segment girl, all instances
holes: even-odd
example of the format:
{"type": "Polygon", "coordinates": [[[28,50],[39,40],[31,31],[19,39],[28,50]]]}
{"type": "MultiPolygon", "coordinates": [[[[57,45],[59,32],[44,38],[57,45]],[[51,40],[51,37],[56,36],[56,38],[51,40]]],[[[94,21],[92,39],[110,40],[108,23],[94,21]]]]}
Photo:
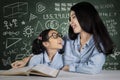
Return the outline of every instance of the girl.
{"type": "MultiPolygon", "coordinates": [[[[57,69],[61,69],[63,66],[63,60],[61,52],[62,54],[62,50],[59,49],[62,49],[63,45],[62,46],[62,41],[63,41],[61,37],[56,30],[50,29],[46,29],[48,30],[43,30],[45,31],[41,32],[37,39],[34,40],[32,46],[32,53],[34,54],[30,59],[29,64],[28,62],[28,66],[33,67],[31,66],[35,66],[39,64],[44,64],[53,68],[57,69]]],[[[17,64],[13,63],[15,64],[11,64],[15,66],[17,64]]]]}

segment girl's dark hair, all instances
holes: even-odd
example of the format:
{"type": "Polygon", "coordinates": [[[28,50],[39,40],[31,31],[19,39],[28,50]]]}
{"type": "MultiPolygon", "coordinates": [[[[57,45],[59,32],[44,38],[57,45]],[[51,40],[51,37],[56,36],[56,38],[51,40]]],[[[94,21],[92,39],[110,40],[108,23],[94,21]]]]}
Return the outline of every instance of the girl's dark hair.
{"type": "MultiPolygon", "coordinates": [[[[106,27],[102,21],[97,11],[94,7],[93,5],[88,2],[81,2],[79,3],[78,3],[71,7],[71,11],[74,11],[80,25],[83,30],[88,33],[93,34],[94,42],[95,40],[95,45],[100,52],[103,52],[107,55],[113,53],[114,45],[113,41],[111,40],[113,39],[111,39],[106,27]],[[101,42],[102,43],[104,50],[104,52],[102,49],[99,43],[101,42]]],[[[71,26],[69,28],[69,34],[68,32],[70,39],[74,40],[76,39],[78,34],[75,34],[71,26]]]]}
{"type": "MultiPolygon", "coordinates": [[[[51,30],[57,31],[53,29],[47,29],[43,31],[39,34],[38,38],[35,39],[32,44],[32,53],[35,54],[39,54],[45,51],[46,49],[42,43],[48,41],[49,41],[49,36],[48,35],[51,30]]],[[[63,53],[62,49],[61,51],[60,49],[59,53],[63,53]]]]}

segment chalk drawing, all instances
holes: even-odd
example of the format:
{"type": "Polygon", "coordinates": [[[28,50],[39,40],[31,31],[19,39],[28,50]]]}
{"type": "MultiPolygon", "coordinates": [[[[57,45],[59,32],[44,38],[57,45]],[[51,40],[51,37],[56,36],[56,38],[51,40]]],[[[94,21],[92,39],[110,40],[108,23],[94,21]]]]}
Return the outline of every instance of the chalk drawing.
{"type": "Polygon", "coordinates": [[[52,28],[53,29],[58,29],[59,26],[59,22],[56,20],[50,20],[46,21],[45,25],[46,29],[52,28]]]}
{"type": "Polygon", "coordinates": [[[14,24],[14,27],[18,27],[17,23],[17,19],[12,19],[12,23],[14,24]]]}
{"type": "Polygon", "coordinates": [[[25,50],[25,53],[20,54],[16,55],[15,60],[20,60],[27,56],[28,56],[32,53],[30,53],[32,46],[31,47],[31,43],[30,40],[27,44],[27,42],[23,42],[24,46],[23,44],[24,47],[21,48],[21,51],[24,52],[25,50]]]}
{"type": "Polygon", "coordinates": [[[29,21],[33,20],[37,18],[37,16],[31,13],[30,12],[30,16],[29,21]]]}
{"type": "Polygon", "coordinates": [[[116,60],[117,58],[118,55],[119,57],[120,53],[117,49],[117,47],[114,51],[114,54],[109,55],[116,60]]]}
{"type": "Polygon", "coordinates": [[[4,54],[6,54],[6,56],[11,55],[17,54],[16,48],[14,49],[12,49],[5,52],[4,54]]]}
{"type": "Polygon", "coordinates": [[[19,38],[7,38],[6,41],[6,49],[7,49],[16,44],[23,39],[19,38]],[[12,42],[12,43],[11,44],[11,42],[12,42]]]}
{"type": "Polygon", "coordinates": [[[10,27],[8,25],[8,21],[5,20],[3,23],[4,23],[4,27],[6,27],[6,29],[10,29],[10,27]]]}
{"type": "Polygon", "coordinates": [[[17,48],[9,50],[7,50],[3,51],[3,56],[6,57],[16,54],[17,54],[17,48]]]}
{"type": "Polygon", "coordinates": [[[21,21],[21,24],[24,25],[27,23],[25,21],[21,21]]]}
{"type": "Polygon", "coordinates": [[[24,58],[25,56],[24,52],[23,54],[20,54],[16,55],[15,60],[20,60],[24,58]]]}
{"type": "Polygon", "coordinates": [[[105,67],[105,70],[117,70],[117,66],[120,64],[116,62],[106,62],[104,65],[108,67],[105,67]]]}
{"type": "Polygon", "coordinates": [[[58,14],[54,13],[56,14],[43,14],[43,19],[47,20],[50,19],[55,19],[53,20],[58,19],[68,19],[69,17],[69,13],[64,14],[66,13],[56,13],[58,14]]]}
{"type": "Polygon", "coordinates": [[[10,4],[3,7],[3,10],[4,18],[8,18],[9,17],[10,18],[17,17],[15,16],[19,17],[28,13],[28,2],[15,2],[17,3],[10,4]]]}
{"type": "Polygon", "coordinates": [[[103,4],[95,5],[95,8],[98,9],[111,9],[115,7],[113,3],[106,3],[108,4],[103,4]]]}
{"type": "Polygon", "coordinates": [[[36,13],[41,14],[46,11],[46,8],[44,4],[40,2],[39,1],[36,5],[36,13]]]}
{"type": "Polygon", "coordinates": [[[63,22],[62,24],[61,22],[59,29],[60,27],[60,30],[63,35],[67,34],[69,26],[69,23],[65,22],[63,22]]]}
{"type": "Polygon", "coordinates": [[[33,28],[30,27],[32,26],[26,26],[23,31],[23,35],[27,37],[31,37],[34,31],[33,32],[33,28]]]}
{"type": "Polygon", "coordinates": [[[54,3],[55,9],[55,11],[61,11],[59,12],[66,11],[70,11],[71,6],[75,4],[76,3],[54,3]]]}
{"type": "Polygon", "coordinates": [[[6,66],[11,64],[11,57],[6,58],[8,59],[2,59],[3,65],[6,66]]]}
{"type": "Polygon", "coordinates": [[[25,47],[21,48],[22,51],[25,50],[25,53],[23,54],[29,55],[32,47],[31,44],[30,40],[29,43],[23,42],[24,46],[25,47]]]}
{"type": "Polygon", "coordinates": [[[43,27],[40,21],[37,21],[37,22],[36,26],[34,30],[36,31],[34,33],[37,37],[40,33],[40,32],[44,30],[45,29],[44,26],[43,27]]]}
{"type": "Polygon", "coordinates": [[[18,27],[17,23],[17,19],[12,19],[12,21],[8,21],[6,20],[2,23],[4,23],[4,28],[5,26],[7,30],[13,28],[18,27]]]}
{"type": "Polygon", "coordinates": [[[3,36],[9,35],[10,36],[18,36],[20,33],[20,31],[5,31],[4,33],[3,31],[3,36]]]}
{"type": "Polygon", "coordinates": [[[55,6],[55,11],[60,11],[60,3],[56,3],[54,4],[55,6]]]}

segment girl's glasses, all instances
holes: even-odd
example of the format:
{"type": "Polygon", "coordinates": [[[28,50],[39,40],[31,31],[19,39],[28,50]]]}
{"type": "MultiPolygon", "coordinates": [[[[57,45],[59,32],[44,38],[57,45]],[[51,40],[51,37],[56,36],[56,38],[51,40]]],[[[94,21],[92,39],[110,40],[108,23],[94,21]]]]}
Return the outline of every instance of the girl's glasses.
{"type": "Polygon", "coordinates": [[[48,39],[52,38],[57,39],[59,37],[63,38],[62,37],[62,35],[57,33],[52,33],[52,34],[48,39]]]}

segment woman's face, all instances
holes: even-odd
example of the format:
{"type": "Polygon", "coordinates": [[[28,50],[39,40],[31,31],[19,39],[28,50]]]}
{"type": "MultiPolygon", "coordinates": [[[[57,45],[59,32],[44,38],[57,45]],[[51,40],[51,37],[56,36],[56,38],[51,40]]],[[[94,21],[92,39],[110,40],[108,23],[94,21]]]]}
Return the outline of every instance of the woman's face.
{"type": "Polygon", "coordinates": [[[74,11],[71,11],[70,14],[70,24],[75,34],[76,33],[80,33],[82,30],[80,25],[78,21],[74,11]]]}
{"type": "Polygon", "coordinates": [[[52,49],[59,50],[57,49],[62,49],[63,45],[63,43],[62,45],[63,41],[61,37],[60,36],[57,31],[51,30],[48,35],[49,37],[49,42],[48,40],[47,45],[48,43],[47,48],[52,49]]]}

